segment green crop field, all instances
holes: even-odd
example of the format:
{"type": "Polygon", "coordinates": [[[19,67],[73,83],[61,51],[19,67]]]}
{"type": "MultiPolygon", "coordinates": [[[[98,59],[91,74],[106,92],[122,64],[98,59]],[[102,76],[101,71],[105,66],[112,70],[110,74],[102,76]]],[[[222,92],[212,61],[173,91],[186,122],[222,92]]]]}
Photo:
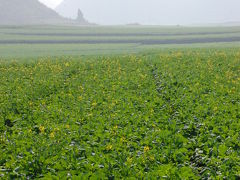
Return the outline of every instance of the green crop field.
{"type": "Polygon", "coordinates": [[[240,36],[239,28],[172,28],[168,29],[151,27],[142,29],[132,28],[102,28],[97,29],[65,27],[50,27],[46,29],[37,27],[23,27],[15,29],[11,27],[2,27],[0,31],[0,51],[0,161],[0,178],[5,179],[240,179],[240,51],[239,42],[205,42],[207,36],[217,39],[240,36]],[[151,35],[158,32],[157,39],[205,39],[204,41],[193,42],[162,44],[144,44],[155,39],[156,35],[151,35]],[[51,33],[57,33],[57,38],[50,38],[51,42],[43,42],[46,33],[52,37],[51,33]],[[96,41],[107,41],[104,43],[82,42],[83,38],[89,37],[96,41]],[[75,33],[78,42],[72,43],[73,37],[66,38],[75,33]],[[131,43],[135,39],[145,40],[140,44],[131,43]],[[19,38],[8,37],[6,33],[13,33],[19,38]],[[125,38],[131,42],[121,42],[125,38]],[[109,43],[109,39],[115,42],[109,43]],[[62,40],[59,36],[64,36],[62,40]],[[57,42],[63,40],[67,42],[57,42]]]}
{"type": "Polygon", "coordinates": [[[149,51],[163,49],[173,49],[196,48],[213,48],[240,47],[240,27],[180,27],[169,26],[164,27],[158,26],[122,26],[116,27],[112,26],[106,27],[102,26],[90,27],[74,27],[70,26],[66,27],[56,26],[24,26],[20,27],[2,26],[0,29],[0,58],[34,58],[39,57],[68,55],[72,56],[87,55],[110,55],[133,53],[138,53],[144,51],[149,51]]]}

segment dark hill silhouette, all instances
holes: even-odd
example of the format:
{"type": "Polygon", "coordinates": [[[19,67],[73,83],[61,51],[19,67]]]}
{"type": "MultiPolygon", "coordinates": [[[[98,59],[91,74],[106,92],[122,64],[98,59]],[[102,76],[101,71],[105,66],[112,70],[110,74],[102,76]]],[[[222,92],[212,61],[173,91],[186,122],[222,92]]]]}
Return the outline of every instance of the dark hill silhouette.
{"type": "MultiPolygon", "coordinates": [[[[80,16],[79,16],[77,20],[75,20],[64,18],[57,13],[53,10],[47,7],[43,4],[41,3],[37,0],[0,0],[0,25],[22,25],[27,24],[25,25],[38,24],[75,24],[88,25],[89,23],[84,19],[82,14],[82,20],[80,16]]],[[[80,11],[79,9],[79,14],[81,14],[80,11]]]]}

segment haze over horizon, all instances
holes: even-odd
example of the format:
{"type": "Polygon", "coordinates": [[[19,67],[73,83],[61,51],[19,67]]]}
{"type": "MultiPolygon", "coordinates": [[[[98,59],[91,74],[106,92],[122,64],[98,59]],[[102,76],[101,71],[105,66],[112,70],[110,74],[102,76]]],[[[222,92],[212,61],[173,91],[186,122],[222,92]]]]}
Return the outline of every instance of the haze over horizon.
{"type": "Polygon", "coordinates": [[[57,7],[63,0],[39,0],[40,2],[44,4],[48,7],[53,9],[57,7]]]}
{"type": "Polygon", "coordinates": [[[38,0],[51,8],[56,8],[56,11],[62,16],[70,18],[76,18],[78,7],[82,11],[87,20],[94,23],[105,25],[113,25],[133,23],[137,23],[149,25],[177,25],[206,24],[217,23],[236,22],[240,22],[240,14],[239,10],[240,4],[240,0],[180,0],[141,0],[38,0]]]}

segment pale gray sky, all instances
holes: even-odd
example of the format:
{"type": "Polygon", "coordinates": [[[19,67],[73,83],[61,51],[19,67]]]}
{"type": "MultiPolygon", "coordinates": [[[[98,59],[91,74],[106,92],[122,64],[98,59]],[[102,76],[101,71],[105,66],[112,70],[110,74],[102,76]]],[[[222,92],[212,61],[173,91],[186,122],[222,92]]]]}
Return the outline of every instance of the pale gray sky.
{"type": "MultiPolygon", "coordinates": [[[[80,8],[83,12],[85,16],[90,22],[94,22],[100,24],[122,24],[133,23],[137,22],[143,24],[161,24],[165,25],[182,24],[195,24],[216,23],[231,22],[240,21],[240,0],[64,0],[61,5],[57,7],[57,11],[62,15],[68,17],[75,18],[77,13],[77,9],[80,8]]],[[[61,0],[39,0],[51,7],[55,7],[59,4],[61,0]]]]}
{"type": "Polygon", "coordinates": [[[49,7],[52,8],[56,8],[58,4],[59,5],[62,1],[63,0],[38,0],[43,3],[49,7]]]}

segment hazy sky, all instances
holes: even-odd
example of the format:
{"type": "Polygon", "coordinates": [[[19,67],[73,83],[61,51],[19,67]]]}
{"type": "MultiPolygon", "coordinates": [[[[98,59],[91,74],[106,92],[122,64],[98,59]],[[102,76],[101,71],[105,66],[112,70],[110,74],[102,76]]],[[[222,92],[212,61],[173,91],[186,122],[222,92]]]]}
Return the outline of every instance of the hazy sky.
{"type": "Polygon", "coordinates": [[[63,1],[61,0],[38,0],[41,2],[48,6],[48,7],[53,8],[57,7],[57,5],[58,5],[63,1]]]}
{"type": "MultiPolygon", "coordinates": [[[[143,24],[161,24],[165,25],[184,24],[192,24],[215,23],[231,22],[240,21],[240,0],[64,0],[60,7],[57,8],[57,11],[62,15],[68,17],[75,18],[77,13],[77,9],[80,8],[83,12],[84,16],[91,22],[102,24],[122,24],[133,23],[137,22],[143,24]]],[[[50,7],[55,7],[60,4],[62,0],[39,0],[45,3],[50,7]]]]}

